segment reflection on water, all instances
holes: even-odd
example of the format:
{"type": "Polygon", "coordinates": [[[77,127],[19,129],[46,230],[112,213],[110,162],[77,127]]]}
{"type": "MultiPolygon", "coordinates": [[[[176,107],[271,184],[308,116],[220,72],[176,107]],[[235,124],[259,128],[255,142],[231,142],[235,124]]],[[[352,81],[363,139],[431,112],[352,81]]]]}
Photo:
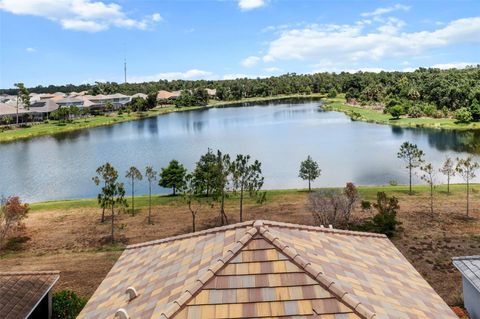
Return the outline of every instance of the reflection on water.
{"type": "MultiPolygon", "coordinates": [[[[391,179],[401,183],[408,182],[404,165],[396,156],[400,144],[407,140],[414,142],[427,153],[427,159],[438,167],[446,155],[464,156],[468,153],[480,153],[480,131],[456,131],[415,128],[403,128],[352,121],[342,113],[326,111],[319,107],[322,103],[317,100],[285,100],[271,103],[247,103],[226,107],[177,113],[109,126],[71,132],[0,145],[0,194],[17,194],[29,201],[69,198],[95,197],[98,190],[91,181],[97,167],[109,160],[116,168],[122,177],[129,166],[134,165],[143,170],[146,165],[154,165],[158,170],[174,158],[185,164],[188,169],[192,169],[199,157],[209,148],[222,150],[231,154],[246,153],[262,162],[266,188],[296,188],[306,186],[297,176],[300,161],[310,155],[319,162],[323,174],[314,186],[340,186],[350,181],[360,184],[387,184],[391,179]]],[[[147,183],[139,182],[138,193],[147,193],[147,183]]],[[[158,187],[154,192],[167,192],[158,187]]]]}
{"type": "Polygon", "coordinates": [[[407,131],[409,135],[419,138],[426,137],[428,140],[430,146],[440,151],[446,151],[465,152],[475,154],[480,154],[480,131],[478,130],[459,131],[449,130],[437,130],[422,128],[410,128],[392,127],[392,133],[398,136],[403,136],[407,131]]]}

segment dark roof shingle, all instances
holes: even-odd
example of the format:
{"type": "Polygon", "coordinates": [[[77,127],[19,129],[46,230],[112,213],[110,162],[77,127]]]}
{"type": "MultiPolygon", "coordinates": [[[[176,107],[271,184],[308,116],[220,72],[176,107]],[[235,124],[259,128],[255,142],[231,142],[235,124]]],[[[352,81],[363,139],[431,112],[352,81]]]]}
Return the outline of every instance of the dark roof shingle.
{"type": "Polygon", "coordinates": [[[0,273],[0,318],[5,319],[12,319],[27,318],[44,296],[48,293],[59,278],[59,272],[55,271],[42,271],[38,272],[16,272],[0,273]]]}

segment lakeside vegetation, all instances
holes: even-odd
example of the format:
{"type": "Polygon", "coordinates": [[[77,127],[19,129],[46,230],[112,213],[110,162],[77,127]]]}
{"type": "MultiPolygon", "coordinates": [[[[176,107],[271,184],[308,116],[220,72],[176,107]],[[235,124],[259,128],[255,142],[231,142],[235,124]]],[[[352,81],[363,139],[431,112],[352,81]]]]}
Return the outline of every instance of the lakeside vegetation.
{"type": "Polygon", "coordinates": [[[391,114],[357,105],[348,105],[345,101],[345,95],[343,94],[333,98],[327,98],[323,107],[325,110],[342,112],[351,118],[352,120],[387,125],[403,127],[429,128],[442,129],[465,130],[475,130],[480,129],[480,122],[462,123],[453,118],[441,118],[421,117],[415,118],[407,117],[393,118],[391,114]]]}
{"type": "Polygon", "coordinates": [[[58,120],[52,120],[25,127],[14,128],[0,132],[0,143],[5,142],[9,142],[17,140],[68,132],[76,131],[76,130],[101,126],[106,126],[129,121],[171,113],[174,112],[198,109],[201,107],[189,107],[177,108],[173,106],[169,106],[167,107],[159,107],[143,112],[135,112],[118,114],[117,112],[106,115],[100,115],[89,117],[75,119],[69,122],[66,122],[58,120]]]}

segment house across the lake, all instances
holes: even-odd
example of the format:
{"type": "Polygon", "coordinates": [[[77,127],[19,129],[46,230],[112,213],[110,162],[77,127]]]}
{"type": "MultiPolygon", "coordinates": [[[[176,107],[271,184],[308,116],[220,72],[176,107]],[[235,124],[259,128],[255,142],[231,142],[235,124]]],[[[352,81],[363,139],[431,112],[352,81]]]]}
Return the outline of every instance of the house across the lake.
{"type": "Polygon", "coordinates": [[[432,318],[453,319],[457,317],[443,300],[384,235],[331,229],[260,220],[240,223],[199,232],[130,246],[125,250],[78,317],[82,319],[103,318],[164,318],[318,318],[325,319],[432,318]]]}
{"type": "Polygon", "coordinates": [[[37,272],[18,272],[0,273],[0,318],[5,319],[50,319],[52,316],[52,289],[59,278],[59,272],[55,271],[39,271],[37,272]]]}
{"type": "Polygon", "coordinates": [[[465,307],[469,313],[471,319],[480,319],[480,256],[467,256],[463,257],[454,257],[453,262],[454,266],[460,271],[462,275],[464,303],[465,307]]]}

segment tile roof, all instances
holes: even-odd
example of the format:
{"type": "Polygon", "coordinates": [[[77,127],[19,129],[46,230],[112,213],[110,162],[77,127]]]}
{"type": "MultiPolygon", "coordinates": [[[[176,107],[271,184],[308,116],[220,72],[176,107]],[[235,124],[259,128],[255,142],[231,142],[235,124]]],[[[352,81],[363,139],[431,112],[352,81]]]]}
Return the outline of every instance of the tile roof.
{"type": "Polygon", "coordinates": [[[337,319],[378,318],[456,318],[452,311],[384,235],[346,231],[266,221],[251,221],[200,232],[129,246],[94,294],[78,318],[113,318],[117,310],[124,309],[131,318],[272,318],[281,317],[337,319]],[[134,287],[138,292],[138,297],[129,300],[126,293],[128,287],[134,287]]]}
{"type": "Polygon", "coordinates": [[[454,266],[458,269],[467,280],[480,292],[480,255],[478,256],[474,256],[454,257],[452,258],[454,266]]]}
{"type": "Polygon", "coordinates": [[[10,319],[27,318],[37,305],[50,290],[59,278],[59,272],[50,271],[52,272],[18,272],[0,273],[0,318],[5,319],[10,319]]]}
{"type": "Polygon", "coordinates": [[[175,97],[175,94],[171,92],[165,90],[162,90],[158,91],[157,95],[157,99],[167,99],[173,97],[175,97]]]}

